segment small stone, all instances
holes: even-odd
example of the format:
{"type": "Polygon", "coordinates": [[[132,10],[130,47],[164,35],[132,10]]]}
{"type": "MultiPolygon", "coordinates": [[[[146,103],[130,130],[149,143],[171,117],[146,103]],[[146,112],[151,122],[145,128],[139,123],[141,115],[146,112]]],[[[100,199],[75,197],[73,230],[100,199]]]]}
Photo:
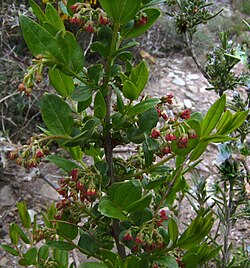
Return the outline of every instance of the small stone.
{"type": "Polygon", "coordinates": [[[186,84],[184,80],[178,77],[176,77],[173,81],[173,83],[179,86],[185,86],[185,84],[186,84]]]}
{"type": "Polygon", "coordinates": [[[172,78],[172,77],[176,77],[176,74],[172,72],[169,72],[167,76],[167,77],[172,78]]]}
{"type": "Polygon", "coordinates": [[[197,74],[188,74],[186,77],[187,80],[195,80],[199,79],[199,75],[197,74]]]}
{"type": "Polygon", "coordinates": [[[184,94],[186,95],[185,96],[190,99],[194,101],[195,102],[196,102],[200,101],[199,96],[199,95],[189,92],[188,92],[184,94]]]}
{"type": "MultiPolygon", "coordinates": [[[[11,206],[15,203],[16,199],[15,198],[14,193],[11,186],[7,185],[5,185],[1,188],[0,189],[0,202],[2,210],[3,209],[7,207],[11,206]]],[[[1,212],[1,209],[0,210],[1,212]]]]}
{"type": "Polygon", "coordinates": [[[191,100],[187,99],[185,99],[183,100],[184,104],[184,107],[187,109],[191,109],[192,108],[192,104],[191,100]]]}

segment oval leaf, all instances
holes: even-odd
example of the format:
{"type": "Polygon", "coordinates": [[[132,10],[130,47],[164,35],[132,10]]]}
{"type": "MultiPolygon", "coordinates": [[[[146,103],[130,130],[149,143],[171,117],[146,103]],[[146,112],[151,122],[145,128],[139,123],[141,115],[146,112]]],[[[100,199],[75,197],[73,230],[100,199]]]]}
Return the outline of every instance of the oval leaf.
{"type": "Polygon", "coordinates": [[[66,135],[71,133],[73,125],[73,118],[71,110],[68,104],[61,98],[52,94],[45,94],[43,97],[40,105],[42,117],[46,125],[51,133],[57,135],[66,135]]]}

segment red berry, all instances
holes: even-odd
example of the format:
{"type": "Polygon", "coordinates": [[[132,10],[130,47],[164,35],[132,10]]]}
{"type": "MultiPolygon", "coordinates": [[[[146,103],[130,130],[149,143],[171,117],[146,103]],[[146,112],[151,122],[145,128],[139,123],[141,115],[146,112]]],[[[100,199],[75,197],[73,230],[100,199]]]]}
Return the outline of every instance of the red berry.
{"type": "Polygon", "coordinates": [[[185,120],[190,118],[190,116],[191,112],[188,110],[184,110],[180,115],[181,118],[185,120]]]}
{"type": "Polygon", "coordinates": [[[77,181],[78,179],[78,170],[76,169],[72,170],[71,169],[70,174],[71,176],[73,181],[77,181]]]}
{"type": "Polygon", "coordinates": [[[159,130],[155,129],[153,129],[151,133],[151,137],[155,139],[156,139],[161,136],[161,134],[159,130]]]}
{"type": "Polygon", "coordinates": [[[40,158],[44,156],[43,150],[41,149],[37,149],[36,152],[36,157],[40,158]]]}

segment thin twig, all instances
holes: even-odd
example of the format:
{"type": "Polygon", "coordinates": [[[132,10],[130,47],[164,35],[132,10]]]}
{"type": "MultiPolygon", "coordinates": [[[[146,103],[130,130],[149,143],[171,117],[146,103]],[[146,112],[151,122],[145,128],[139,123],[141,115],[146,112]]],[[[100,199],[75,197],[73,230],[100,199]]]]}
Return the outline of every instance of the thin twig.
{"type": "Polygon", "coordinates": [[[197,67],[205,78],[208,80],[210,79],[210,77],[205,70],[199,61],[195,53],[193,45],[192,36],[190,33],[186,32],[185,33],[185,37],[186,43],[188,47],[189,52],[190,51],[192,59],[193,59],[197,67]]]}

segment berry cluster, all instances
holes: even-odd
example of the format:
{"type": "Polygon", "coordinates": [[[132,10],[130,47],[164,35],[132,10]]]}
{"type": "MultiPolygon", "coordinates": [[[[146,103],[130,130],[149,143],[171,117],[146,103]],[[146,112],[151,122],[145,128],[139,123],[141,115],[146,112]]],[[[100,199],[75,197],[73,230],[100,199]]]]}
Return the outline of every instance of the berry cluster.
{"type": "Polygon", "coordinates": [[[87,32],[91,33],[95,33],[100,26],[110,24],[110,22],[107,16],[107,15],[102,9],[98,8],[94,9],[90,4],[82,3],[75,3],[75,4],[71,6],[71,9],[74,14],[69,20],[70,23],[75,24],[81,27],[87,32]]]}
{"type": "Polygon", "coordinates": [[[55,240],[56,238],[56,231],[53,229],[47,228],[43,228],[41,229],[37,229],[33,235],[33,239],[38,243],[40,241],[44,239],[47,240],[55,240]]]}
{"type": "MultiPolygon", "coordinates": [[[[73,169],[70,173],[69,177],[62,178],[59,182],[60,186],[56,191],[61,195],[62,199],[56,204],[57,212],[55,216],[56,220],[60,220],[65,211],[69,211],[73,215],[79,214],[79,204],[90,204],[94,202],[98,197],[98,192],[96,188],[95,177],[91,172],[89,174],[85,173],[81,173],[78,169],[73,169]]],[[[86,172],[88,171],[83,171],[86,172]]]]}
{"type": "Polygon", "coordinates": [[[154,128],[151,133],[151,137],[158,140],[160,144],[160,150],[156,153],[159,157],[163,157],[163,156],[172,152],[171,148],[174,141],[176,143],[179,149],[183,149],[188,147],[188,141],[191,139],[195,139],[198,137],[196,131],[189,126],[185,120],[189,119],[191,114],[190,110],[184,110],[181,112],[179,112],[174,115],[171,105],[173,104],[173,94],[169,94],[166,96],[161,98],[161,103],[158,104],[156,108],[158,113],[159,119],[160,128],[154,128]],[[168,111],[165,110],[167,105],[168,111]]]}
{"type": "Polygon", "coordinates": [[[30,138],[27,144],[17,149],[10,152],[8,156],[9,160],[16,160],[17,164],[24,167],[28,169],[30,168],[37,167],[37,166],[41,161],[44,156],[48,154],[49,151],[48,144],[43,142],[42,134],[41,136],[35,137],[30,138]]]}
{"type": "Polygon", "coordinates": [[[33,65],[28,68],[23,80],[23,81],[18,87],[18,91],[22,94],[24,94],[29,97],[31,96],[32,90],[35,84],[36,83],[40,83],[42,80],[42,71],[44,67],[44,56],[42,55],[37,55],[33,61],[34,63],[34,65],[33,65]]]}
{"type": "Polygon", "coordinates": [[[132,227],[126,231],[122,238],[123,243],[131,249],[131,250],[134,254],[138,254],[144,252],[148,252],[148,253],[163,249],[165,246],[164,240],[160,232],[160,231],[159,227],[163,225],[163,222],[168,220],[167,214],[165,210],[161,210],[157,216],[156,217],[154,221],[146,223],[144,225],[142,228],[138,229],[138,227],[132,227]]]}

